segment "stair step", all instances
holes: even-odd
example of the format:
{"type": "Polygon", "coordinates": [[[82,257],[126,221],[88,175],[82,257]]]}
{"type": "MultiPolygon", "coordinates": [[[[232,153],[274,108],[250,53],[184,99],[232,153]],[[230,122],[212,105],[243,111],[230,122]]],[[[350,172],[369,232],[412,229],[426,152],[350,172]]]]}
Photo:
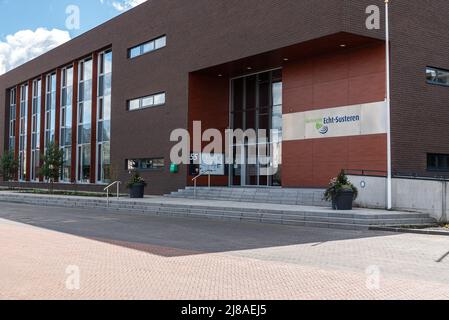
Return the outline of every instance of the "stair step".
{"type": "Polygon", "coordinates": [[[109,207],[106,199],[87,199],[39,196],[34,196],[19,194],[10,195],[0,194],[0,201],[23,203],[46,206],[88,208],[119,211],[134,212],[157,215],[210,219],[218,219],[228,221],[241,221],[290,225],[350,229],[368,229],[374,227],[379,227],[424,226],[433,226],[437,222],[426,214],[416,213],[389,213],[369,214],[354,211],[348,212],[340,212],[328,210],[320,210],[305,208],[300,208],[293,210],[266,208],[244,208],[236,206],[210,205],[184,204],[156,202],[146,202],[123,199],[119,201],[111,199],[109,207]]]}

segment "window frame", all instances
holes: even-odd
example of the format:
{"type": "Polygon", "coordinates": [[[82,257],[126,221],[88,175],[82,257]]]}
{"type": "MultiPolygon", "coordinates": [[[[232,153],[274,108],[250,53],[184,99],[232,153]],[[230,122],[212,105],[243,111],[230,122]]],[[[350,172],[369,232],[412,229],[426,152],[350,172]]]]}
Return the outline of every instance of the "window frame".
{"type": "Polygon", "coordinates": [[[164,171],[166,167],[165,157],[150,157],[148,158],[139,158],[135,159],[129,158],[131,159],[125,159],[125,170],[137,170],[143,172],[152,172],[156,171],[157,172],[164,171]],[[162,160],[163,165],[159,167],[147,168],[143,168],[141,164],[145,161],[155,161],[157,160],[162,160]],[[131,161],[137,162],[137,167],[130,168],[129,163],[131,161]]]}
{"type": "Polygon", "coordinates": [[[439,76],[440,71],[441,72],[445,72],[449,74],[449,70],[447,69],[435,67],[429,66],[427,66],[426,69],[426,83],[432,85],[442,86],[445,87],[449,87],[449,80],[448,83],[443,83],[436,81],[428,80],[427,77],[427,72],[428,70],[432,70],[436,72],[436,77],[438,80],[439,76]]]}
{"type": "Polygon", "coordinates": [[[167,104],[167,94],[164,90],[163,92],[160,92],[153,94],[145,96],[127,100],[126,107],[127,111],[130,112],[134,112],[143,110],[148,109],[156,108],[164,106],[167,104]],[[156,101],[156,97],[161,95],[164,95],[164,101],[165,102],[156,104],[155,101],[156,101]],[[143,101],[150,98],[154,101],[152,105],[145,106],[143,105],[143,101]],[[132,102],[138,102],[139,106],[139,107],[135,109],[131,109],[130,106],[132,102]]]}
{"type": "Polygon", "coordinates": [[[135,46],[131,47],[127,49],[127,58],[131,60],[148,54],[162,49],[166,47],[167,45],[167,37],[164,33],[164,35],[157,37],[145,42],[139,44],[135,46]],[[156,46],[157,42],[161,40],[161,39],[165,39],[164,41],[164,45],[159,47],[156,46]],[[153,49],[145,52],[144,50],[145,46],[150,45],[152,44],[153,49]],[[140,53],[134,56],[132,54],[133,50],[138,50],[140,53]]]}
{"type": "Polygon", "coordinates": [[[427,160],[426,168],[427,166],[427,171],[432,172],[449,172],[449,154],[429,153],[427,153],[427,160]],[[439,164],[439,158],[442,157],[446,157],[447,167],[441,167],[437,164],[439,164]],[[436,161],[437,165],[436,167],[430,167],[430,157],[433,157],[431,156],[436,157],[436,161]]]}

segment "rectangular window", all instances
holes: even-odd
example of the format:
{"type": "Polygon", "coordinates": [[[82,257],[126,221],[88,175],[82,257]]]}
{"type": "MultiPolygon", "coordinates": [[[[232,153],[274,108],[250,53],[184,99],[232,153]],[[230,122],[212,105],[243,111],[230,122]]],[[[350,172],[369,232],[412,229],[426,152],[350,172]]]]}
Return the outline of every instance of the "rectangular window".
{"type": "Polygon", "coordinates": [[[96,161],[97,165],[97,175],[96,180],[100,183],[110,183],[112,178],[112,173],[110,155],[111,115],[111,92],[112,88],[111,84],[112,74],[112,50],[109,49],[103,52],[98,55],[98,76],[97,109],[97,157],[96,161]]]}
{"type": "Polygon", "coordinates": [[[20,131],[19,142],[19,180],[24,181],[26,178],[27,172],[26,167],[27,169],[27,160],[28,162],[27,155],[27,130],[28,108],[28,85],[22,85],[20,89],[20,126],[19,133],[20,131]]]}
{"type": "Polygon", "coordinates": [[[131,111],[148,108],[160,106],[165,104],[166,102],[166,94],[164,93],[159,93],[157,94],[156,94],[140,98],[134,99],[128,101],[128,110],[131,111]]]}
{"type": "Polygon", "coordinates": [[[15,147],[15,138],[16,118],[16,90],[17,89],[13,88],[10,91],[10,97],[9,128],[9,150],[14,153],[15,147]]]}
{"type": "Polygon", "coordinates": [[[41,101],[41,91],[42,85],[40,79],[33,80],[32,95],[32,124],[31,131],[32,129],[31,140],[31,152],[30,177],[31,181],[37,181],[39,177],[38,176],[40,165],[39,161],[40,147],[40,137],[41,101]]]}
{"type": "Polygon", "coordinates": [[[449,155],[447,154],[428,154],[427,157],[427,169],[430,171],[440,171],[449,172],[449,155]]]}
{"type": "Polygon", "coordinates": [[[432,84],[440,85],[449,86],[449,71],[447,70],[441,69],[439,68],[427,67],[426,72],[426,77],[427,83],[432,84]]]}
{"type": "Polygon", "coordinates": [[[77,164],[76,168],[77,176],[77,181],[81,183],[89,183],[90,181],[91,164],[90,160],[91,144],[92,122],[92,90],[93,68],[93,61],[91,57],[78,62],[78,68],[79,72],[78,79],[78,114],[77,124],[78,128],[77,133],[77,164]]]}
{"type": "Polygon", "coordinates": [[[74,75],[73,70],[73,66],[68,66],[61,70],[62,77],[61,80],[61,89],[60,122],[60,146],[63,153],[63,163],[61,173],[61,181],[66,182],[70,182],[71,178],[72,159],[71,156],[72,134],[72,111],[73,83],[73,79],[74,75]]]}
{"type": "Polygon", "coordinates": [[[46,100],[45,111],[46,109],[45,116],[45,148],[54,142],[55,136],[55,128],[56,122],[55,124],[56,108],[56,73],[47,75],[46,81],[46,100]]]}
{"type": "Polygon", "coordinates": [[[144,170],[142,171],[149,170],[159,170],[164,168],[165,166],[165,162],[164,158],[148,158],[144,159],[130,159],[126,160],[126,170],[144,170]]]}
{"type": "Polygon", "coordinates": [[[142,55],[162,48],[166,46],[166,36],[162,36],[162,37],[157,38],[139,45],[129,49],[128,52],[128,56],[130,59],[135,58],[142,55]]]}

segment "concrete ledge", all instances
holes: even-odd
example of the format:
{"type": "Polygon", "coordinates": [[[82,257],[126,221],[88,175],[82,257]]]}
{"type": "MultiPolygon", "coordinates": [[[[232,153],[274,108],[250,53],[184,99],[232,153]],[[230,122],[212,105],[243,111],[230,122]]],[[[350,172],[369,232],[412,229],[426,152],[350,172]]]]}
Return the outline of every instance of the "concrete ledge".
{"type": "Polygon", "coordinates": [[[382,231],[400,233],[420,234],[425,235],[448,236],[449,236],[449,231],[439,231],[435,230],[417,229],[403,228],[385,227],[370,227],[370,230],[377,231],[382,231]]]}

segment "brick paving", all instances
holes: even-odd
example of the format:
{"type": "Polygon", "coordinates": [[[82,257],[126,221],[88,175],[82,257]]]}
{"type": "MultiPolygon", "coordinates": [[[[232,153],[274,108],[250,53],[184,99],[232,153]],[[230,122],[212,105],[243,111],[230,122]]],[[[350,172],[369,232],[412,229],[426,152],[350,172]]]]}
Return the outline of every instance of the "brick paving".
{"type": "Polygon", "coordinates": [[[333,230],[174,218],[166,218],[129,214],[119,214],[71,209],[50,208],[43,210],[28,206],[3,204],[0,208],[0,299],[449,299],[449,257],[444,258],[449,250],[449,237],[333,230]],[[73,270],[79,270],[79,289],[67,285],[67,281],[73,279],[73,270]],[[380,272],[380,278],[367,276],[367,271],[380,272]]]}

